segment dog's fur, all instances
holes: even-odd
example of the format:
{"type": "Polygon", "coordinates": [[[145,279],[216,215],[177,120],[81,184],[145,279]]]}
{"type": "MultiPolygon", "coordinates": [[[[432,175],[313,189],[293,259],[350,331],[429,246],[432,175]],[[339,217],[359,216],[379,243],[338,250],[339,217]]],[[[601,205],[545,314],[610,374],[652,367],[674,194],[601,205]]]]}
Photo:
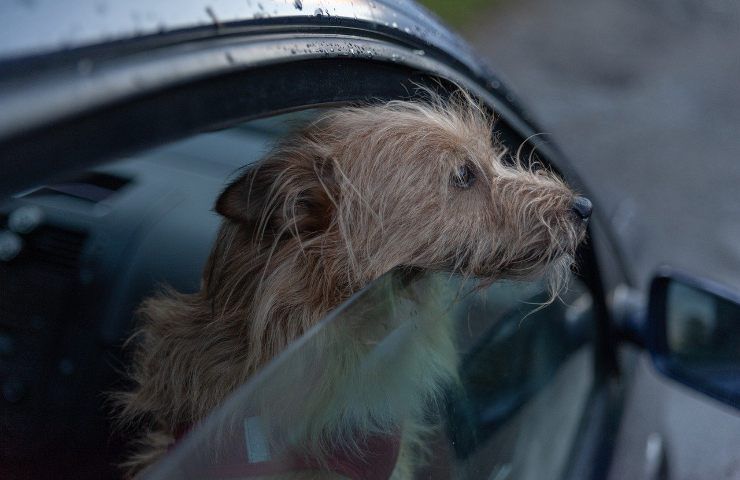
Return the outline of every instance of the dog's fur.
{"type": "MultiPolygon", "coordinates": [[[[400,101],[331,110],[281,141],[258,165],[248,170],[222,193],[215,208],[225,219],[205,269],[201,290],[193,295],[168,291],[144,301],[131,374],[136,388],[121,396],[123,422],[150,421],[140,453],[129,462],[133,472],[156,460],[169,448],[176,430],[199,421],[242,383],[352,294],[394,267],[406,267],[428,271],[448,271],[490,280],[546,275],[554,295],[567,277],[577,245],[583,238],[586,226],[570,211],[575,194],[551,171],[524,165],[492,138],[493,120],[466,93],[458,92],[446,101],[433,95],[425,101],[400,101]],[[477,177],[468,186],[464,181],[468,171],[477,177]]],[[[396,401],[421,403],[425,395],[435,395],[445,377],[453,377],[456,365],[450,327],[441,326],[424,337],[394,369],[395,375],[407,375],[406,383],[419,391],[396,401]],[[413,377],[437,362],[437,374],[415,382],[413,377]]],[[[357,344],[350,341],[325,350],[321,362],[325,369],[323,381],[341,390],[339,383],[350,381],[331,367],[356,354],[357,344]]],[[[412,445],[421,435],[421,418],[396,418],[391,411],[387,417],[403,425],[404,445],[412,445]]],[[[334,412],[334,418],[317,427],[325,439],[342,423],[354,430],[359,426],[347,412],[334,412]]],[[[409,476],[417,462],[408,448],[403,447],[395,477],[409,476]]],[[[351,409],[358,418],[380,407],[356,395],[351,409]]],[[[398,405],[404,415],[419,415],[423,408],[398,405]]],[[[368,385],[367,391],[382,389],[383,385],[368,385]]]]}

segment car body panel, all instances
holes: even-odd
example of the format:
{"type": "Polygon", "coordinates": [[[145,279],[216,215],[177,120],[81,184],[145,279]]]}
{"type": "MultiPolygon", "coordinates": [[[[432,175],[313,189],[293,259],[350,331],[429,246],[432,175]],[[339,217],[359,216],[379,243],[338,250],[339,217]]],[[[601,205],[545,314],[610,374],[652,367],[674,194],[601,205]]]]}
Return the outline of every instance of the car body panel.
{"type": "Polygon", "coordinates": [[[39,1],[5,3],[0,9],[0,58],[23,57],[119,41],[177,32],[199,36],[198,28],[227,30],[232,27],[242,29],[288,23],[309,25],[329,22],[338,25],[353,23],[375,29],[386,27],[401,34],[412,34],[417,40],[447,51],[483,74],[486,68],[465,42],[419,5],[409,1],[369,0],[338,1],[294,0],[260,1],[230,0],[183,0],[176,2],[153,2],[145,0],[134,0],[123,3],[119,2],[94,0],[79,0],[72,4],[40,0],[39,1]]]}
{"type": "MultiPolygon", "coordinates": [[[[75,52],[82,53],[77,65],[82,75],[95,70],[93,51],[103,45],[113,45],[120,52],[184,42],[202,38],[255,35],[279,31],[310,31],[333,29],[351,34],[352,29],[362,31],[362,37],[374,35],[410,45],[419,53],[445,56],[447,61],[485,83],[485,88],[501,92],[500,96],[512,105],[516,102],[511,92],[507,91],[489,69],[462,39],[445,27],[425,9],[410,1],[299,1],[247,2],[240,0],[161,2],[134,1],[123,4],[94,0],[82,0],[71,5],[46,1],[0,5],[0,65],[27,62],[29,58],[75,52]]],[[[315,48],[308,47],[309,52],[330,54],[332,47],[316,41],[315,48]]],[[[367,51],[348,49],[341,54],[363,56],[367,51]]],[[[289,49],[295,55],[305,54],[307,49],[289,49]]]]}

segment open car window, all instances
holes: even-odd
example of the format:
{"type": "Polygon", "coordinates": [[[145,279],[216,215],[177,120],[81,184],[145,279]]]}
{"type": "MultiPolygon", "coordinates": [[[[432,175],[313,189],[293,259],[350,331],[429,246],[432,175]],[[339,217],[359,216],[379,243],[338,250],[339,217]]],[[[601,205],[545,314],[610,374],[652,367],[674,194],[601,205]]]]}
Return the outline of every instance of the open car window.
{"type": "Polygon", "coordinates": [[[422,478],[534,479],[563,477],[594,383],[592,339],[594,323],[590,293],[578,279],[572,278],[568,290],[555,303],[543,304],[549,295],[540,283],[500,281],[480,290],[473,281],[445,274],[394,271],[383,276],[346,302],[237,390],[204,421],[190,429],[163,460],[145,471],[145,479],[194,478],[204,479],[247,478],[332,467],[313,459],[351,455],[353,449],[374,448],[382,456],[383,447],[366,447],[377,441],[392,442],[408,433],[407,417],[415,415],[422,419],[422,445],[404,446],[427,458],[422,478]],[[422,405],[423,412],[404,411],[406,405],[422,405]]]}

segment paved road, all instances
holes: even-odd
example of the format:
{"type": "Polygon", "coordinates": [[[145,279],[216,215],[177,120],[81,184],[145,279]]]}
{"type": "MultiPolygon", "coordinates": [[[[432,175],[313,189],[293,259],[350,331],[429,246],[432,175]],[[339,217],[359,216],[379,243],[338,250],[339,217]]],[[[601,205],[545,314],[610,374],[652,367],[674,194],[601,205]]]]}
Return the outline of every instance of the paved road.
{"type": "Polygon", "coordinates": [[[483,18],[466,34],[499,74],[520,95],[547,132],[551,133],[599,194],[597,200],[619,226],[629,256],[645,281],[658,263],[667,262],[740,286],[740,2],[733,0],[520,0],[483,18]]]}
{"type": "MultiPolygon", "coordinates": [[[[465,34],[507,83],[519,94],[546,131],[552,134],[598,195],[596,200],[616,225],[629,258],[644,285],[659,264],[666,263],[740,287],[740,2],[731,0],[517,0],[481,17],[465,34]]],[[[650,432],[660,432],[668,447],[672,479],[740,479],[740,416],[660,378],[643,358],[631,387],[611,479],[642,478],[645,441],[650,432]]]]}

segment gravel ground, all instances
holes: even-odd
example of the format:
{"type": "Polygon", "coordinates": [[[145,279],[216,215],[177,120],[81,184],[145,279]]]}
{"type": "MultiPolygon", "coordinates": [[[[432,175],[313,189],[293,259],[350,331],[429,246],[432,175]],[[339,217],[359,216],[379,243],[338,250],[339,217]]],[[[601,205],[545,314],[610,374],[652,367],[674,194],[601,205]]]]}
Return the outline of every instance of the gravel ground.
{"type": "MultiPolygon", "coordinates": [[[[728,0],[518,0],[481,15],[465,34],[538,119],[545,132],[550,132],[596,194],[595,200],[616,226],[626,253],[644,287],[658,264],[669,264],[740,288],[740,1],[728,0]]],[[[643,478],[645,442],[649,433],[659,432],[667,446],[671,479],[740,479],[740,415],[655,375],[650,363],[642,358],[629,393],[611,479],[643,478]]]]}

